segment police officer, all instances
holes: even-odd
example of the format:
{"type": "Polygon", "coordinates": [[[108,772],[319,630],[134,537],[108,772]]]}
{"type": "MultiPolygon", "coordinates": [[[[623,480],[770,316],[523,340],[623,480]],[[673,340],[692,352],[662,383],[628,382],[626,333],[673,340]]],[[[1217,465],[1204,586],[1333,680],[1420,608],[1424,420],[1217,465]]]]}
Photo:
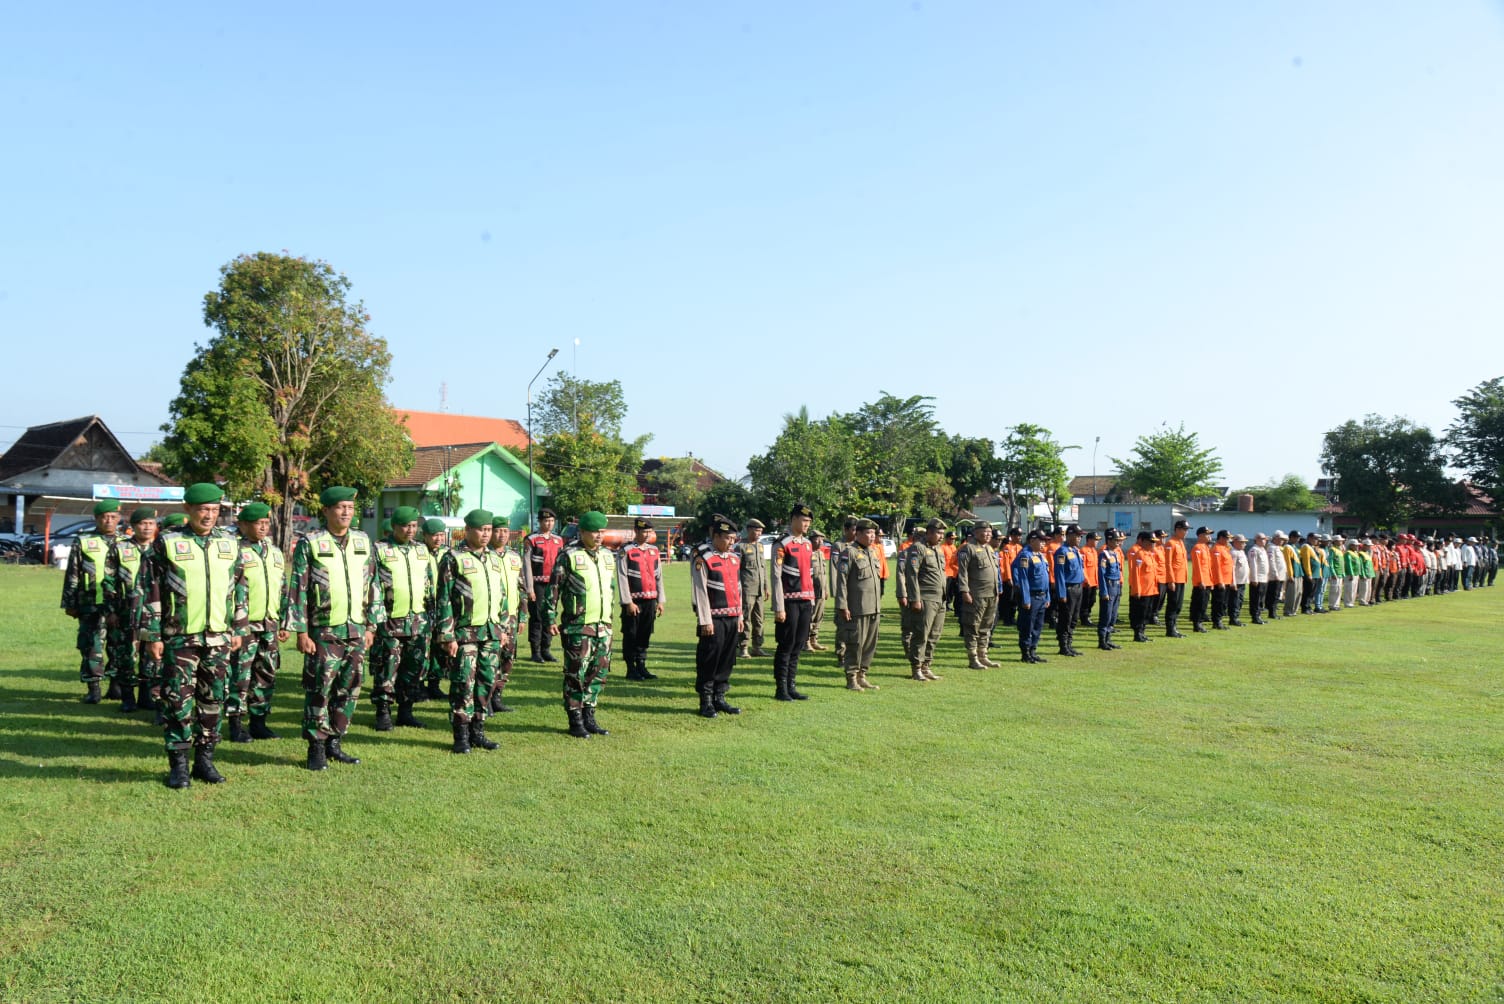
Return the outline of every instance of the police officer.
{"type": "Polygon", "coordinates": [[[556,592],[550,588],[557,558],[564,546],[564,539],[553,531],[557,516],[551,509],[543,508],[538,513],[538,531],[529,535],[523,540],[524,584],[528,597],[529,638],[532,661],[541,663],[558,661],[551,651],[551,635],[547,627],[555,621],[554,612],[546,606],[556,600],[556,592]]]}
{"type": "Polygon", "coordinates": [[[1027,535],[1025,548],[1013,562],[1012,579],[1017,590],[1018,614],[1017,623],[1022,663],[1044,663],[1048,661],[1037,654],[1037,648],[1044,625],[1045,613],[1050,603],[1049,560],[1041,553],[1046,539],[1043,530],[1034,529],[1027,535]]]}
{"type": "Polygon", "coordinates": [[[812,576],[815,594],[812,610],[809,637],[806,648],[810,651],[825,651],[824,646],[819,641],[819,632],[823,622],[827,596],[830,590],[830,548],[823,533],[817,530],[810,532],[812,576]]]}
{"type": "Polygon", "coordinates": [[[499,745],[485,734],[484,723],[504,641],[503,610],[507,595],[503,580],[507,572],[500,558],[490,548],[493,514],[485,509],[473,509],[465,515],[464,543],[449,550],[441,561],[435,598],[438,638],[450,663],[450,713],[454,754],[469,754],[473,748],[493,751],[499,745]]]}
{"type": "Polygon", "coordinates": [[[772,550],[771,597],[775,620],[775,646],[774,665],[775,693],[795,688],[800,656],[807,645],[815,598],[813,544],[806,535],[812,520],[812,509],[803,503],[797,503],[791,508],[787,532],[774,541],[772,550]]]}
{"type": "Polygon", "coordinates": [[[665,611],[665,598],[659,549],[647,539],[653,531],[650,521],[640,517],[634,520],[634,540],[620,548],[616,556],[618,595],[621,601],[623,654],[627,680],[651,680],[657,677],[646,668],[645,659],[657,617],[665,611]]]}
{"type": "Polygon", "coordinates": [[[499,661],[489,701],[489,710],[494,713],[509,713],[514,710],[503,701],[502,696],[515,663],[518,633],[524,608],[522,600],[523,592],[524,563],[520,554],[509,546],[511,533],[508,516],[494,515],[492,521],[491,549],[503,567],[502,586],[504,593],[501,616],[502,639],[499,650],[499,661]]]}
{"type": "Polygon", "coordinates": [[[1065,529],[1064,541],[1056,550],[1053,559],[1055,572],[1052,591],[1056,606],[1055,624],[1059,655],[1073,657],[1081,655],[1073,646],[1074,625],[1079,617],[1085,580],[1083,558],[1079,545],[1081,531],[1078,525],[1072,524],[1065,529]]]}
{"type": "Polygon", "coordinates": [[[700,700],[699,715],[714,719],[720,713],[736,715],[741,710],[725,701],[730,678],[737,656],[739,635],[741,631],[740,555],[735,546],[737,526],[725,517],[716,513],[710,520],[711,539],[696,550],[691,571],[691,592],[697,627],[696,668],[696,692],[700,700]]]}
{"type": "Polygon", "coordinates": [[[935,648],[943,633],[946,608],[945,593],[947,578],[945,572],[945,556],[942,546],[946,525],[941,519],[933,518],[924,526],[924,538],[908,547],[906,560],[900,564],[905,578],[905,593],[914,620],[906,652],[910,662],[912,680],[933,681],[941,679],[931,668],[935,648]]]}
{"type": "Polygon", "coordinates": [[[552,582],[554,597],[548,630],[551,635],[562,635],[564,652],[564,702],[571,736],[584,739],[610,733],[596,723],[595,710],[609,670],[614,607],[615,567],[609,550],[602,545],[601,534],[608,523],[604,514],[594,509],[579,516],[579,538],[564,551],[555,564],[552,582]]]}
{"type": "Polygon", "coordinates": [[[971,528],[970,538],[957,550],[958,588],[962,603],[962,629],[970,669],[992,668],[998,665],[987,657],[992,626],[996,613],[997,583],[997,553],[990,545],[992,529],[987,522],[976,522],[971,528]]]}
{"type": "Polygon", "coordinates": [[[748,519],[744,529],[745,539],[738,547],[741,563],[741,582],[744,626],[739,640],[740,656],[764,657],[763,599],[767,592],[765,567],[760,540],[765,526],[759,519],[748,519]]]}
{"type": "Polygon", "coordinates": [[[391,731],[394,727],[391,710],[394,701],[399,706],[398,723],[407,727],[423,727],[413,714],[413,704],[422,697],[429,632],[427,613],[437,582],[430,574],[427,546],[419,539],[420,511],[412,506],[399,506],[393,512],[389,536],[376,544],[376,567],[387,615],[377,630],[371,653],[371,687],[376,731],[391,731]]]}
{"type": "MultiPolygon", "coordinates": [[[[852,546],[846,548],[836,557],[834,598],[838,618],[849,628],[846,640],[844,668],[847,682],[846,689],[854,691],[877,690],[878,686],[866,678],[875,653],[881,592],[878,560],[870,548],[877,531],[876,523],[866,518],[858,520],[852,546]]],[[[789,687],[789,696],[797,700],[805,697],[789,687]]]]}
{"type": "Polygon", "coordinates": [[[998,550],[999,573],[1000,585],[998,597],[998,617],[1003,627],[1012,627],[1016,625],[1017,608],[1016,589],[1012,581],[1012,564],[1023,548],[1021,527],[1013,526],[1008,529],[1005,542],[998,550]]]}
{"type": "Polygon", "coordinates": [[[1104,545],[1097,554],[1097,570],[1099,601],[1099,609],[1096,627],[1099,638],[1099,649],[1112,651],[1121,647],[1112,641],[1123,588],[1123,556],[1119,548],[1120,533],[1114,527],[1105,531],[1104,545]]]}
{"type": "Polygon", "coordinates": [[[78,621],[76,646],[81,656],[80,681],[87,687],[84,703],[96,704],[101,701],[101,682],[104,675],[107,649],[109,612],[105,591],[107,565],[116,546],[116,530],[119,519],[119,501],[112,499],[101,499],[93,507],[94,531],[80,534],[68,555],[60,605],[69,617],[78,621]]]}
{"type": "MultiPolygon", "coordinates": [[[[833,593],[835,571],[840,553],[855,543],[857,517],[847,517],[843,522],[841,541],[833,545],[831,558],[832,588],[833,593]]],[[[837,666],[845,666],[845,649],[846,639],[851,629],[850,622],[837,617],[835,628],[835,643],[834,652],[837,666]]]]}
{"type": "Polygon", "coordinates": [[[247,595],[247,632],[240,648],[232,654],[230,681],[227,694],[226,711],[232,743],[279,738],[266,724],[276,678],[280,665],[280,643],[289,636],[280,623],[284,600],[286,571],[284,554],[270,539],[270,505],[254,502],[243,507],[237,516],[240,538],[239,544],[247,595]],[[248,731],[243,724],[247,716],[250,724],[248,731]]]}

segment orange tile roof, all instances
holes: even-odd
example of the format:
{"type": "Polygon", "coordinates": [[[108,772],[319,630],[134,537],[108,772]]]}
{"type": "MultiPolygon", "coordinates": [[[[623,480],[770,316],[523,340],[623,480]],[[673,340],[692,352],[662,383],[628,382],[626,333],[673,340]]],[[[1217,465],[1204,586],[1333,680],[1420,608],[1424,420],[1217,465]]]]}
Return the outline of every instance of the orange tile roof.
{"type": "Polygon", "coordinates": [[[408,434],[416,447],[424,447],[495,442],[504,447],[515,450],[527,448],[528,438],[525,428],[515,420],[398,409],[393,409],[398,417],[406,419],[408,434]]]}

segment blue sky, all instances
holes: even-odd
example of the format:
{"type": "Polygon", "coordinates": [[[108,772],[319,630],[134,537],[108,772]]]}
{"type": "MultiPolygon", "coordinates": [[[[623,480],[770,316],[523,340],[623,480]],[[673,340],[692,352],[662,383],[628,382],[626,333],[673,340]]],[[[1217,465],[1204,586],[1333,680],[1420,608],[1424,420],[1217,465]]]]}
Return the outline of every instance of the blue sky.
{"type": "Polygon", "coordinates": [[[651,455],[693,453],[734,476],[776,436],[785,412],[851,410],[882,392],[932,395],[947,430],[1001,439],[1015,422],[1039,422],[1073,445],[1072,470],[1107,472],[1140,434],[1183,422],[1220,453],[1232,485],[1316,471],[1322,431],[1369,412],[1404,415],[1442,431],[1461,392],[1504,371],[1504,197],[1504,7],[1497,3],[872,3],[596,3],[451,5],[421,12],[407,5],[83,5],[10,11],[0,31],[0,115],[8,142],[0,164],[0,332],[15,375],[0,400],[0,447],[30,424],[97,412],[138,452],[154,440],[193,344],[203,341],[202,298],[237,253],[289,249],[345,271],[395,355],[393,403],[435,411],[445,382],[450,411],[522,418],[526,383],[552,347],[586,379],[622,379],[630,407],[627,434],[652,433],[651,455]]]}

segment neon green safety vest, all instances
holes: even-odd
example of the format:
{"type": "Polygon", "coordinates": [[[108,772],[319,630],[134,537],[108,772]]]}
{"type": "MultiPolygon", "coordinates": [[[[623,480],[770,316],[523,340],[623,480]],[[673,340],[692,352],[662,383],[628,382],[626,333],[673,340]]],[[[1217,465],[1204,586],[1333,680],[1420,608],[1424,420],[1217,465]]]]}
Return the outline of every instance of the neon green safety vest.
{"type": "Polygon", "coordinates": [[[502,567],[489,550],[479,553],[463,548],[457,548],[452,553],[459,573],[469,585],[473,602],[468,626],[473,627],[499,622],[501,605],[504,598],[503,573],[502,567]]]}
{"type": "Polygon", "coordinates": [[[80,549],[82,566],[80,570],[87,578],[87,582],[92,585],[93,601],[96,606],[103,604],[104,594],[104,570],[110,542],[106,536],[95,533],[79,534],[76,546],[80,549]]]}
{"type": "Polygon", "coordinates": [[[126,589],[132,589],[136,586],[143,555],[140,547],[133,540],[120,540],[117,545],[117,559],[120,569],[120,577],[126,589]]]}
{"type": "Polygon", "coordinates": [[[391,619],[405,618],[417,608],[421,608],[423,599],[426,598],[427,548],[421,544],[400,545],[390,542],[378,542],[377,547],[377,559],[391,576],[392,600],[387,613],[391,619]]]}
{"type": "Polygon", "coordinates": [[[326,626],[337,626],[352,622],[363,625],[366,621],[366,575],[372,552],[369,539],[364,532],[351,529],[348,533],[346,546],[342,548],[333,534],[325,528],[306,535],[311,560],[327,577],[329,606],[326,626]]]}
{"type": "Polygon", "coordinates": [[[176,612],[183,634],[222,633],[230,631],[235,566],[239,552],[238,542],[227,535],[213,534],[204,538],[189,534],[171,534],[164,540],[163,550],[175,576],[183,584],[179,597],[183,606],[176,612]]]}
{"type": "Polygon", "coordinates": [[[264,557],[248,541],[241,541],[242,560],[247,589],[249,619],[253,622],[279,617],[285,574],[285,559],[280,549],[269,543],[264,544],[267,552],[264,557]]]}
{"type": "Polygon", "coordinates": [[[505,591],[505,601],[502,610],[505,617],[517,616],[520,610],[521,598],[520,576],[522,571],[522,557],[514,551],[509,549],[499,554],[503,570],[502,584],[505,591]]]}
{"type": "Polygon", "coordinates": [[[567,559],[566,574],[574,582],[565,582],[562,592],[563,618],[566,623],[593,624],[609,622],[613,616],[611,601],[615,579],[615,561],[609,549],[602,546],[591,552],[582,547],[570,548],[563,557],[567,559]]]}

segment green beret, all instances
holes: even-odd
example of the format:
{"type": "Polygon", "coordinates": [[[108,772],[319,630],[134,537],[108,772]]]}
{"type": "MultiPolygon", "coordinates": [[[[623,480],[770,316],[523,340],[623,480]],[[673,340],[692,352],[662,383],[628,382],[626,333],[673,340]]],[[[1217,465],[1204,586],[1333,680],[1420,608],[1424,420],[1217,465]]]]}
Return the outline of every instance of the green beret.
{"type": "Polygon", "coordinates": [[[118,511],[121,505],[117,499],[102,499],[95,503],[92,512],[94,516],[98,516],[118,511]]]}
{"type": "Polygon", "coordinates": [[[346,501],[354,501],[358,492],[353,488],[342,486],[331,486],[323,490],[320,495],[320,504],[325,508],[346,501]]]}
{"type": "Polygon", "coordinates": [[[186,515],[182,513],[172,513],[165,517],[162,522],[163,528],[173,528],[185,525],[187,521],[186,515]]]}
{"type": "Polygon", "coordinates": [[[493,513],[487,510],[481,509],[473,509],[464,517],[464,521],[467,528],[473,528],[478,529],[490,526],[493,518],[493,513]]]}
{"type": "Polygon", "coordinates": [[[509,528],[509,517],[498,515],[492,518],[491,524],[493,528],[509,528]]]}
{"type": "Polygon", "coordinates": [[[157,517],[157,513],[154,507],[139,507],[132,511],[129,522],[133,525],[148,520],[155,520],[157,517]]]}
{"type": "Polygon", "coordinates": [[[580,516],[579,521],[579,529],[583,531],[599,531],[605,529],[607,525],[607,517],[598,510],[590,510],[580,516]]]}
{"type": "Polygon", "coordinates": [[[271,510],[270,506],[263,502],[254,502],[243,507],[237,516],[237,520],[241,522],[255,522],[270,516],[271,510]]]}
{"type": "Polygon", "coordinates": [[[430,518],[424,522],[422,530],[425,535],[430,535],[447,531],[447,525],[441,520],[437,518],[430,518]]]}
{"type": "Polygon", "coordinates": [[[864,518],[858,520],[855,527],[858,531],[865,530],[874,530],[878,529],[877,525],[874,521],[864,518]]]}
{"type": "Polygon", "coordinates": [[[398,526],[420,521],[423,517],[417,508],[410,506],[399,506],[394,511],[391,517],[391,526],[398,526]]]}
{"type": "Polygon", "coordinates": [[[199,505],[219,502],[223,497],[223,491],[216,485],[212,483],[200,482],[189,486],[185,491],[184,502],[188,505],[199,505]]]}

